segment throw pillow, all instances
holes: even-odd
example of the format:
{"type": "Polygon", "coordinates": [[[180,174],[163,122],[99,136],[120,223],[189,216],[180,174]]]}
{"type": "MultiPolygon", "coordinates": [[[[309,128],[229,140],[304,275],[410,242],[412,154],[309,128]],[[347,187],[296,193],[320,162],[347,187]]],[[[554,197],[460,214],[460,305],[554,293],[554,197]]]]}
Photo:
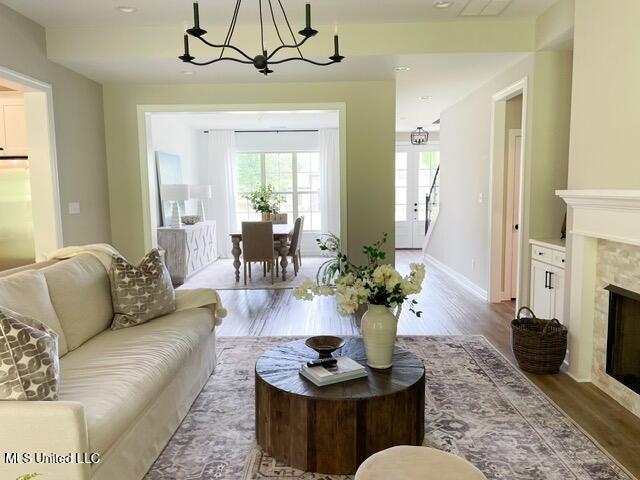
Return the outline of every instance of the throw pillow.
{"type": "Polygon", "coordinates": [[[142,260],[137,266],[131,264],[125,259],[118,255],[113,255],[110,271],[111,288],[114,317],[110,328],[114,330],[139,325],[152,319],[175,311],[175,294],[169,273],[158,250],[153,248],[142,260]]]}
{"type": "Polygon", "coordinates": [[[51,400],[57,400],[59,384],[58,336],[52,329],[40,322],[7,309],[0,307],[0,400],[32,400],[36,401],[51,400]]]}

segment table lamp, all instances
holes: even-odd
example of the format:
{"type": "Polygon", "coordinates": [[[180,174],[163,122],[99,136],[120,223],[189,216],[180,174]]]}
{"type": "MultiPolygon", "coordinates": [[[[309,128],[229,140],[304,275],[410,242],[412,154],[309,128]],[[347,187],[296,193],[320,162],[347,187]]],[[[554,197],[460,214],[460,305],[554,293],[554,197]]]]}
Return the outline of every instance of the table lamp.
{"type": "Polygon", "coordinates": [[[204,200],[211,199],[212,197],[212,189],[211,185],[192,185],[190,188],[191,199],[198,199],[198,215],[200,216],[202,221],[206,220],[205,215],[204,200]]]}
{"type": "Polygon", "coordinates": [[[187,201],[190,197],[190,187],[186,184],[163,184],[161,187],[161,197],[163,201],[173,202],[171,220],[170,226],[174,228],[179,228],[181,224],[178,202],[187,201]]]}

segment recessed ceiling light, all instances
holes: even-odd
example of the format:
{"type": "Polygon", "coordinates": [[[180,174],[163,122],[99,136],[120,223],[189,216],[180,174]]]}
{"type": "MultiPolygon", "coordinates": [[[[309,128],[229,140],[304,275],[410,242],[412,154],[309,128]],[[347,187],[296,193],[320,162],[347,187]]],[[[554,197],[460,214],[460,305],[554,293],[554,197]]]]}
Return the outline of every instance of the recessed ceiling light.
{"type": "Polygon", "coordinates": [[[428,95],[426,95],[418,97],[419,100],[424,101],[428,101],[432,100],[432,96],[428,95]]]}
{"type": "Polygon", "coordinates": [[[454,3],[453,1],[445,0],[438,0],[433,3],[434,7],[443,9],[446,8],[450,7],[454,3]]]}
{"type": "Polygon", "coordinates": [[[193,71],[188,70],[186,71],[182,71],[182,74],[185,75],[194,75],[195,72],[193,71]]]}
{"type": "Polygon", "coordinates": [[[137,12],[138,9],[134,7],[128,6],[120,6],[116,7],[116,9],[123,13],[125,13],[129,14],[137,12]]]}
{"type": "Polygon", "coordinates": [[[405,72],[410,70],[410,67],[406,66],[398,66],[393,69],[397,72],[405,72]]]}

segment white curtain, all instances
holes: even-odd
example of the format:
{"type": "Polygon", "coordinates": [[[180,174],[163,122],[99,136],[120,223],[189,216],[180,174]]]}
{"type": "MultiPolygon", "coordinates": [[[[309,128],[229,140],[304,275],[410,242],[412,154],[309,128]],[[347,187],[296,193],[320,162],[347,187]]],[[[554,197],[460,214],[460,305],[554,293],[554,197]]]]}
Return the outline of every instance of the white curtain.
{"type": "Polygon", "coordinates": [[[322,233],[332,233],[340,236],[340,135],[338,129],[319,129],[318,136],[321,182],[320,191],[321,225],[321,229],[322,233]]]}
{"type": "Polygon", "coordinates": [[[208,172],[209,182],[212,186],[212,198],[210,202],[209,218],[216,221],[218,251],[221,258],[231,258],[231,241],[229,235],[236,228],[235,195],[234,163],[235,153],[235,131],[221,131],[211,130],[209,134],[209,151],[208,172]]]}

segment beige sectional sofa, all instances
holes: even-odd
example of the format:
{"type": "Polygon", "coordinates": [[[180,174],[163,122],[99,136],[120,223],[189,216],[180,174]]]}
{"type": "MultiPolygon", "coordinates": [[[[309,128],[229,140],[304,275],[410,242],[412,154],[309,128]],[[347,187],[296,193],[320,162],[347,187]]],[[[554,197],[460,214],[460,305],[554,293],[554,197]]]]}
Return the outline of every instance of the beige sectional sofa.
{"type": "Polygon", "coordinates": [[[109,329],[113,315],[108,275],[101,262],[88,253],[41,268],[26,270],[0,278],[0,305],[44,322],[59,334],[61,380],[59,402],[0,401],[0,452],[59,454],[98,453],[101,461],[94,464],[8,464],[0,457],[0,478],[12,480],[25,473],[38,472],[47,480],[118,480],[141,479],[173,434],[215,367],[214,312],[208,308],[194,308],[173,313],[139,326],[113,331],[109,329]]]}

